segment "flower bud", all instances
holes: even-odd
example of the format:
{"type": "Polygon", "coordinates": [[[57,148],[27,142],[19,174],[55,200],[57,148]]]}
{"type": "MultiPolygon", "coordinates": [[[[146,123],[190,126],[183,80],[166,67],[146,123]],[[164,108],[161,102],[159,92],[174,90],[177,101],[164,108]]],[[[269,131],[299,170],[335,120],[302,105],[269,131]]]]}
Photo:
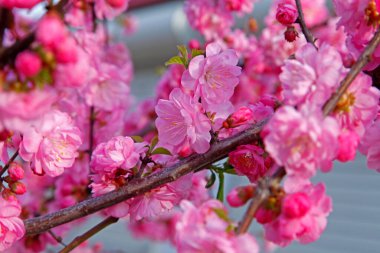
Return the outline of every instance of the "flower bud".
{"type": "Polygon", "coordinates": [[[286,41],[290,42],[294,42],[297,38],[298,37],[299,37],[298,33],[295,28],[294,26],[288,26],[287,29],[284,34],[286,41]]]}
{"type": "Polygon", "coordinates": [[[243,205],[250,199],[254,196],[254,193],[255,189],[253,185],[247,185],[249,186],[238,187],[234,188],[227,196],[227,201],[231,207],[239,207],[243,205]]]}
{"type": "Polygon", "coordinates": [[[13,181],[17,181],[23,179],[24,177],[24,171],[21,165],[15,162],[13,162],[12,164],[11,162],[9,169],[8,168],[8,173],[10,177],[13,181]]]}
{"type": "Polygon", "coordinates": [[[284,25],[289,25],[293,24],[296,20],[298,16],[298,12],[296,7],[294,5],[285,3],[280,3],[278,6],[276,16],[277,21],[284,25]]]}
{"type": "Polygon", "coordinates": [[[287,195],[284,199],[282,205],[282,212],[286,217],[291,218],[299,218],[305,215],[309,210],[311,205],[310,201],[308,197],[305,193],[293,193],[295,194],[287,195]]]}
{"type": "Polygon", "coordinates": [[[223,123],[223,127],[227,128],[231,128],[239,126],[245,124],[250,120],[253,118],[253,114],[252,110],[244,106],[238,109],[238,110],[228,117],[226,121],[223,123]]]}
{"type": "Polygon", "coordinates": [[[188,43],[189,48],[192,49],[200,49],[201,47],[201,45],[199,41],[195,39],[191,39],[188,43]]]}
{"type": "Polygon", "coordinates": [[[10,183],[10,188],[13,193],[20,195],[24,194],[26,191],[26,187],[22,182],[16,181],[18,182],[15,182],[11,184],[10,183]]]}
{"type": "Polygon", "coordinates": [[[257,211],[255,215],[257,222],[261,224],[265,224],[273,221],[277,216],[276,212],[272,210],[261,207],[257,210],[257,211]]]}
{"type": "Polygon", "coordinates": [[[15,65],[18,72],[26,77],[32,77],[39,73],[39,70],[40,72],[42,66],[42,62],[39,56],[35,53],[31,51],[25,51],[20,53],[19,53],[16,58],[15,65]]]}

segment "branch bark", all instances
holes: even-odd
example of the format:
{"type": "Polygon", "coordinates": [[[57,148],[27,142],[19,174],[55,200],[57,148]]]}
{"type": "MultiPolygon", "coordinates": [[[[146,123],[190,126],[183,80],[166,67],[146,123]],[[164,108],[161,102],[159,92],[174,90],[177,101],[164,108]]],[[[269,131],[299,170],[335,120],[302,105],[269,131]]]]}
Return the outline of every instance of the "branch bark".
{"type": "Polygon", "coordinates": [[[174,165],[164,169],[160,173],[152,174],[143,178],[134,180],[117,190],[108,193],[98,197],[88,199],[68,208],[63,209],[53,213],[38,217],[25,220],[26,235],[38,234],[60,225],[88,215],[96,212],[100,210],[142,194],[163,185],[174,181],[180,177],[206,167],[219,160],[225,157],[238,146],[251,143],[259,139],[259,134],[266,122],[265,120],[234,136],[213,144],[208,152],[201,154],[195,154],[182,160],[174,165]]]}
{"type": "Polygon", "coordinates": [[[296,0],[296,4],[298,12],[298,18],[297,20],[301,27],[303,33],[307,41],[312,44],[316,49],[317,47],[315,44],[315,39],[311,32],[310,31],[307,27],[306,23],[305,22],[302,7],[300,0],[296,0]]]}

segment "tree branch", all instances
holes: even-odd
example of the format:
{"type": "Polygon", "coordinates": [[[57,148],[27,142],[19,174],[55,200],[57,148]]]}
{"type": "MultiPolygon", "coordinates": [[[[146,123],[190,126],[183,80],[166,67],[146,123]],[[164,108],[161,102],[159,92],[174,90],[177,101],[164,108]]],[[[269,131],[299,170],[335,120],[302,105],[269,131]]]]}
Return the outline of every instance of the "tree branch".
{"type": "Polygon", "coordinates": [[[0,177],[6,172],[12,162],[14,162],[14,161],[17,157],[19,153],[19,150],[17,150],[9,160],[7,163],[0,172],[0,177]]]}
{"type": "Polygon", "coordinates": [[[296,0],[296,4],[298,12],[298,18],[296,22],[298,22],[300,25],[303,33],[307,41],[312,44],[315,48],[317,48],[315,44],[315,39],[311,32],[310,31],[307,27],[305,22],[303,13],[302,8],[302,6],[300,0],[296,0]]]}
{"type": "Polygon", "coordinates": [[[133,180],[126,185],[116,190],[94,198],[90,198],[75,205],[44,216],[28,219],[24,221],[27,235],[38,234],[57,226],[61,225],[96,212],[103,209],[147,192],[165,184],[172,182],[185,175],[206,167],[219,160],[225,157],[238,146],[251,143],[259,139],[259,134],[263,127],[267,121],[265,120],[232,137],[220,141],[212,145],[209,151],[203,154],[194,154],[180,161],[176,164],[162,170],[161,172],[153,174],[143,178],[133,180]]]}
{"type": "Polygon", "coordinates": [[[380,27],[375,34],[366,48],[356,62],[352,67],[349,72],[342,81],[338,89],[331,97],[323,107],[323,112],[325,116],[332,112],[335,108],[340,99],[344,94],[348,88],[358,75],[371,59],[372,54],[376,49],[380,42],[380,27]]]}
{"type": "Polygon", "coordinates": [[[104,220],[83,234],[77,237],[64,248],[60,251],[58,252],[61,253],[68,253],[90,238],[94,235],[110,225],[117,222],[120,219],[113,217],[109,217],[104,220]]]}

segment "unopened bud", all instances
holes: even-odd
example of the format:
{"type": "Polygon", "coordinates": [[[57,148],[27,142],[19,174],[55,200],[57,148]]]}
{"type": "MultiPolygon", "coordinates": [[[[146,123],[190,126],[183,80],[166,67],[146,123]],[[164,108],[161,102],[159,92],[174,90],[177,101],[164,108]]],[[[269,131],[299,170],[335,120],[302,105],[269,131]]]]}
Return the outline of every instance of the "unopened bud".
{"type": "Polygon", "coordinates": [[[294,26],[288,26],[287,29],[284,34],[285,38],[286,41],[290,42],[294,42],[297,38],[298,37],[299,37],[298,33],[295,28],[294,26]]]}
{"type": "Polygon", "coordinates": [[[18,182],[15,182],[11,184],[10,183],[10,188],[13,193],[20,195],[24,194],[26,192],[26,188],[24,184],[22,182],[16,181],[18,182]]]}
{"type": "Polygon", "coordinates": [[[12,164],[11,162],[9,169],[8,168],[8,173],[10,177],[13,181],[17,181],[23,179],[24,177],[24,171],[21,165],[17,163],[13,162],[12,164]]]}

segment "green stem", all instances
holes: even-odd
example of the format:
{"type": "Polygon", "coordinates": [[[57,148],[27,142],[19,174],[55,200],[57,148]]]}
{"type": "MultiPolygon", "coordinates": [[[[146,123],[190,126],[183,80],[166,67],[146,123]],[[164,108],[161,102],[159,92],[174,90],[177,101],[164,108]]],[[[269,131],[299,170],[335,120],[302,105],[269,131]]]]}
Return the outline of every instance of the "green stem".
{"type": "Polygon", "coordinates": [[[220,172],[218,173],[219,177],[219,186],[217,194],[217,199],[222,202],[224,201],[224,173],[222,172],[220,172]]]}

